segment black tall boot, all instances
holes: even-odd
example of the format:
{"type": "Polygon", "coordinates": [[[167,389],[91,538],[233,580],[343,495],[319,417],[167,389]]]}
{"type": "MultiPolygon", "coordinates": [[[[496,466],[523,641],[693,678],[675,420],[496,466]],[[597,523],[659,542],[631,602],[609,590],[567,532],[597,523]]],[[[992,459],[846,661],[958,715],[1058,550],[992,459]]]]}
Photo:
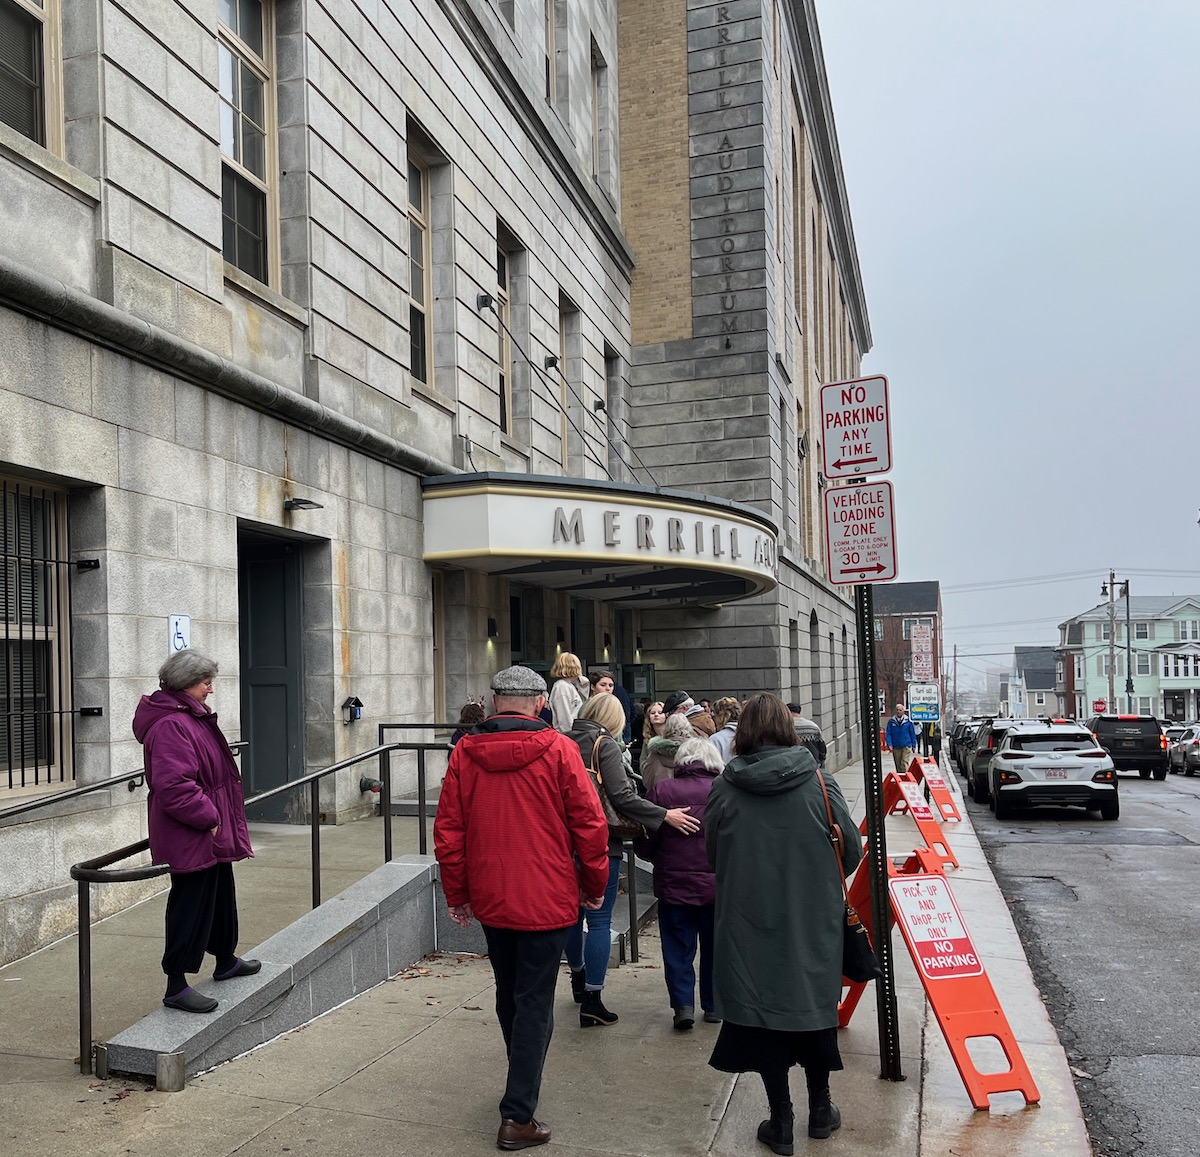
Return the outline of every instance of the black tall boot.
{"type": "Polygon", "coordinates": [[[842,1126],[842,1120],[839,1109],[832,1102],[828,1085],[819,1090],[810,1089],[809,1105],[808,1137],[816,1139],[825,1139],[842,1126]]]}
{"type": "Polygon", "coordinates": [[[790,1094],[788,1072],[786,1068],[780,1071],[773,1070],[761,1073],[772,1116],[760,1123],[757,1132],[757,1139],[781,1157],[790,1157],[794,1152],[793,1136],[794,1114],[790,1094]]]}
{"type": "Polygon", "coordinates": [[[571,989],[574,1001],[578,1004],[582,1004],[584,999],[586,984],[586,969],[582,968],[578,970],[569,969],[571,989]]]}

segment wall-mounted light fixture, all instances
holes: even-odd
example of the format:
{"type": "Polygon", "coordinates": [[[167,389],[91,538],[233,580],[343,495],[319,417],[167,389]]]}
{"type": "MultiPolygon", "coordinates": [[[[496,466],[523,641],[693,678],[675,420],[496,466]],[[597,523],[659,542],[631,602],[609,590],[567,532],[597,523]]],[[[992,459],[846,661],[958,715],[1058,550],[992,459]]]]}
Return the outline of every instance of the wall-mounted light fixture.
{"type": "Polygon", "coordinates": [[[491,308],[494,304],[494,297],[489,293],[481,292],[477,294],[476,303],[477,310],[481,310],[491,308]]]}
{"type": "Polygon", "coordinates": [[[360,699],[354,696],[350,696],[343,703],[341,707],[343,718],[343,723],[347,725],[353,722],[361,719],[363,705],[360,699]]]}
{"type": "Polygon", "coordinates": [[[556,627],[556,642],[561,644],[565,642],[565,629],[560,625],[556,627]]]}
{"type": "Polygon", "coordinates": [[[603,635],[603,646],[608,649],[611,645],[611,635],[606,631],[603,635]]]}
{"type": "Polygon", "coordinates": [[[597,398],[593,400],[593,408],[594,412],[606,411],[606,403],[604,399],[597,398]]]}
{"type": "Polygon", "coordinates": [[[487,622],[487,635],[489,639],[498,637],[499,633],[497,620],[492,617],[488,617],[487,622]]]}
{"type": "Polygon", "coordinates": [[[642,648],[642,637],[638,634],[635,638],[635,645],[636,649],[640,651],[642,648]]]}
{"type": "Polygon", "coordinates": [[[549,369],[557,367],[559,363],[559,359],[558,355],[551,354],[544,357],[544,368],[549,369]]]}
{"type": "Polygon", "coordinates": [[[312,499],[305,497],[292,497],[285,500],[284,505],[284,511],[307,510],[315,510],[324,509],[323,504],[319,503],[312,499]]]}

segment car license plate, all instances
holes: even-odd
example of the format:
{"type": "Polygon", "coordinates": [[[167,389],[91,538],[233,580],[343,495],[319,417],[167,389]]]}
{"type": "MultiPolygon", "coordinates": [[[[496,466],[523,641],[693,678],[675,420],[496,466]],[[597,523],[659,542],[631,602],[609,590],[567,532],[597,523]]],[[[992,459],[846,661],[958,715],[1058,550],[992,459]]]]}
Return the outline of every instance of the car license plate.
{"type": "Polygon", "coordinates": [[[1067,769],[1063,768],[1048,768],[1045,773],[1047,780],[1065,780],[1068,778],[1067,769]]]}

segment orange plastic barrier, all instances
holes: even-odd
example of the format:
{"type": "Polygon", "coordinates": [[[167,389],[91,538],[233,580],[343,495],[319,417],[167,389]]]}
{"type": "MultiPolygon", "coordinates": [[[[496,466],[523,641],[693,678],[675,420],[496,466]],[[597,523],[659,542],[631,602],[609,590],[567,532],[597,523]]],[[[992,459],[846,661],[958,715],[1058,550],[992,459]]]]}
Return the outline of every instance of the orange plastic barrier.
{"type": "MultiPolygon", "coordinates": [[[[974,1108],[987,1111],[991,1093],[1021,1092],[1027,1104],[1037,1103],[1041,1096],[968,932],[937,857],[928,853],[928,849],[916,849],[901,868],[889,862],[889,926],[898,923],[928,998],[974,1108]],[[1008,1064],[1008,1069],[990,1073],[981,1073],[970,1055],[969,1042],[984,1039],[996,1041],[1008,1064]]],[[[870,919],[869,883],[865,872],[858,872],[850,889],[850,899],[876,940],[870,919]]],[[[866,988],[866,984],[849,984],[839,1010],[839,1026],[846,1027],[866,988]]]]}
{"type": "MultiPolygon", "coordinates": [[[[925,800],[919,782],[907,771],[903,776],[893,771],[885,774],[883,782],[883,797],[884,815],[908,813],[915,823],[927,848],[937,854],[943,867],[958,868],[959,864],[953,852],[943,838],[932,810],[925,800]]],[[[866,821],[865,816],[860,826],[860,834],[866,836],[866,821]]]]}
{"type": "Polygon", "coordinates": [[[938,808],[942,822],[961,822],[962,818],[943,776],[938,762],[931,758],[916,757],[909,766],[909,774],[919,781],[923,781],[928,786],[931,795],[938,808]]]}

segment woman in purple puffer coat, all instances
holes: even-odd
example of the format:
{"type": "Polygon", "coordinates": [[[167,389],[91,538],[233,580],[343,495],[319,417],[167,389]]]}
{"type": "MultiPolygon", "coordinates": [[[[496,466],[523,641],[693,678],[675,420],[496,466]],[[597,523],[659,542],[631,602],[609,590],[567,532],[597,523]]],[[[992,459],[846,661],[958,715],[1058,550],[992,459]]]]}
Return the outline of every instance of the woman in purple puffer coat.
{"type": "Polygon", "coordinates": [[[665,824],[646,841],[639,841],[638,851],[654,863],[653,888],[659,900],[659,920],[665,978],[674,1015],[673,1028],[682,1031],[693,1029],[696,979],[694,963],[698,943],[700,952],[700,1002],[706,1022],[715,1023],[712,960],[715,894],[715,876],[705,852],[703,817],[711,784],[723,769],[725,762],[710,740],[694,737],[681,742],[675,754],[673,778],[659,780],[647,793],[647,799],[665,808],[685,808],[703,823],[698,831],[688,835],[665,824]]]}
{"type": "Polygon", "coordinates": [[[232,863],[253,855],[245,817],[242,780],[229,746],[217,724],[217,716],[206,704],[219,666],[211,658],[191,649],[172,654],[159,670],[160,690],[140,700],[133,722],[133,732],[144,748],[150,849],[153,861],[171,867],[171,886],[166,909],[163,970],[168,979],[163,1005],[193,1013],[213,1012],[219,1002],[189,987],[185,974],[199,972],[206,951],[216,956],[215,980],[223,981],[259,972],[261,963],[237,957],[238,923],[232,863]]]}

